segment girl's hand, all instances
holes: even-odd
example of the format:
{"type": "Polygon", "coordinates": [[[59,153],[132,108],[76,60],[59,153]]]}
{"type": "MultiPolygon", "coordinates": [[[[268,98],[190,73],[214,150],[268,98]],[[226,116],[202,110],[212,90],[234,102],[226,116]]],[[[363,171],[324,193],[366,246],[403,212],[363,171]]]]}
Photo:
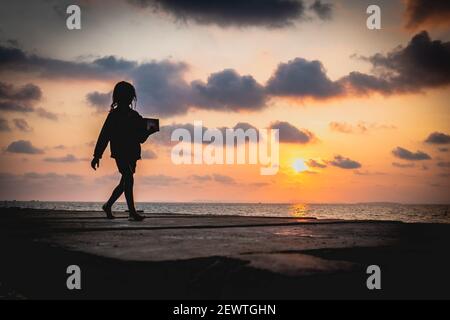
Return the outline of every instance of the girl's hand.
{"type": "Polygon", "coordinates": [[[91,162],[91,167],[95,170],[99,167],[100,159],[94,157],[91,162]]]}

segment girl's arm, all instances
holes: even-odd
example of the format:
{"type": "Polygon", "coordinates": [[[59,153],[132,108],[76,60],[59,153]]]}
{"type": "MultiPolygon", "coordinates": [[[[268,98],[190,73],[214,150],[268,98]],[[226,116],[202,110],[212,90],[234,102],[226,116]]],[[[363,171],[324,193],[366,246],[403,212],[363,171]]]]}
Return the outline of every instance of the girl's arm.
{"type": "Polygon", "coordinates": [[[101,130],[95,147],[94,154],[94,159],[98,159],[102,158],[103,153],[107,146],[109,141],[110,141],[111,125],[111,112],[106,119],[104,124],[101,130]]]}

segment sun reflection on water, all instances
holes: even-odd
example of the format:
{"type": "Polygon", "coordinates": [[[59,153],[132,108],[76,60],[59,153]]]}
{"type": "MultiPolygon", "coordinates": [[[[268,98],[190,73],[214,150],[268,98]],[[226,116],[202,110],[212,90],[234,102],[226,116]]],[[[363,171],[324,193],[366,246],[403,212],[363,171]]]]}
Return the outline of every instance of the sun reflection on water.
{"type": "Polygon", "coordinates": [[[289,214],[294,217],[298,217],[299,218],[307,216],[307,214],[309,211],[309,206],[306,204],[293,204],[289,209],[289,214]]]}

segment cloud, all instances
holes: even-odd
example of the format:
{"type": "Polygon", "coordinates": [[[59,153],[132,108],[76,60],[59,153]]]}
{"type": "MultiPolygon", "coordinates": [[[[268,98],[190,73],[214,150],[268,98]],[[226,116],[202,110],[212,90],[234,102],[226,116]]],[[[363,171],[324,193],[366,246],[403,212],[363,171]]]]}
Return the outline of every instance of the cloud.
{"type": "Polygon", "coordinates": [[[191,175],[190,178],[196,182],[201,182],[199,183],[203,182],[210,181],[212,180],[212,177],[209,175],[201,175],[193,174],[195,175],[191,175]]]}
{"type": "MultiPolygon", "coordinates": [[[[47,111],[43,108],[34,108],[36,103],[41,100],[42,92],[38,86],[30,83],[20,87],[16,87],[11,84],[0,82],[0,110],[7,112],[29,113],[33,112],[41,117],[53,120],[57,120],[58,116],[55,114],[47,111]]],[[[14,122],[18,129],[24,131],[30,131],[31,129],[24,119],[15,119],[14,122]]],[[[2,63],[0,59],[0,72],[2,63]]],[[[1,45],[0,47],[0,56],[1,54],[1,45]]]]}
{"type": "Polygon", "coordinates": [[[48,111],[43,108],[37,108],[35,111],[38,116],[43,118],[55,121],[58,120],[58,115],[54,113],[48,111]]]}
{"type": "MultiPolygon", "coordinates": [[[[418,92],[423,89],[441,87],[450,84],[450,43],[431,39],[425,31],[414,36],[406,47],[399,47],[385,54],[378,53],[362,59],[372,64],[373,74],[353,72],[334,81],[329,78],[322,63],[316,59],[311,61],[298,57],[285,63],[280,63],[265,85],[261,85],[250,75],[241,75],[233,69],[227,69],[211,74],[206,81],[196,80],[189,82],[185,80],[185,74],[189,67],[186,63],[166,60],[140,63],[113,56],[107,56],[88,61],[69,61],[47,58],[27,53],[17,48],[0,46],[0,71],[21,72],[54,79],[80,79],[116,81],[125,79],[133,83],[136,87],[138,98],[138,110],[155,116],[166,117],[185,114],[192,108],[207,110],[226,111],[251,111],[263,109],[269,99],[275,97],[288,97],[321,99],[373,93],[389,94],[418,92]]],[[[86,96],[90,105],[98,110],[105,110],[110,104],[108,100],[110,92],[93,91],[86,96]]],[[[8,111],[31,112],[34,108],[20,100],[0,100],[0,110],[8,111]]],[[[28,85],[28,89],[17,88],[12,91],[18,96],[34,96],[26,92],[38,92],[36,86],[28,85]]],[[[54,113],[50,118],[57,119],[54,113]]]]}
{"type": "Polygon", "coordinates": [[[12,84],[8,84],[0,81],[0,99],[4,100],[27,101],[40,100],[42,96],[42,93],[39,87],[35,85],[30,83],[23,86],[19,88],[14,87],[12,84]]]}
{"type": "Polygon", "coordinates": [[[31,106],[18,103],[10,101],[0,101],[0,110],[2,111],[9,112],[7,111],[14,112],[30,112],[34,111],[34,108],[31,106]]]}
{"type": "Polygon", "coordinates": [[[443,161],[441,161],[437,163],[437,166],[443,168],[450,168],[450,163],[449,161],[445,162],[443,161]]]}
{"type": "Polygon", "coordinates": [[[216,174],[208,175],[210,174],[202,175],[192,174],[194,175],[189,176],[189,179],[193,180],[194,182],[201,183],[212,181],[214,181],[218,183],[228,185],[232,185],[236,184],[236,183],[235,179],[229,176],[220,174],[216,174]]]}
{"type": "Polygon", "coordinates": [[[344,157],[340,155],[338,155],[334,157],[334,160],[327,161],[328,164],[334,166],[344,169],[356,169],[361,167],[361,164],[358,162],[344,157]]]}
{"type": "Polygon", "coordinates": [[[305,10],[303,1],[299,0],[229,0],[225,1],[219,0],[193,0],[189,1],[183,0],[129,0],[129,2],[140,7],[148,7],[157,12],[165,12],[171,14],[177,21],[191,21],[201,25],[209,25],[213,24],[222,27],[238,26],[236,27],[260,26],[270,28],[279,28],[288,26],[297,21],[305,18],[305,10]]]}
{"type": "Polygon", "coordinates": [[[129,61],[111,56],[100,58],[90,62],[74,62],[57,59],[43,57],[33,54],[29,54],[18,48],[1,46],[0,44],[0,71],[11,71],[33,73],[44,78],[84,79],[104,79],[119,78],[131,70],[137,62],[129,61]]]}
{"type": "MultiPolygon", "coordinates": [[[[63,184],[65,185],[69,184],[78,183],[82,181],[83,177],[79,175],[73,174],[60,174],[53,172],[42,173],[34,172],[27,172],[23,174],[13,174],[4,172],[0,172],[0,185],[4,186],[7,185],[13,185],[15,190],[23,190],[25,187],[29,193],[33,188],[31,190],[28,188],[38,186],[41,188],[51,185],[52,186],[56,186],[60,189],[63,184]]],[[[1,188],[1,191],[5,191],[5,188],[1,188]]]]}
{"type": "Polygon", "coordinates": [[[293,60],[279,64],[274,73],[268,81],[266,87],[267,91],[272,95],[281,96],[310,97],[321,99],[336,96],[343,93],[341,85],[339,83],[331,81],[326,74],[326,72],[321,62],[317,60],[309,61],[302,58],[296,58],[293,60]]]}
{"type": "Polygon", "coordinates": [[[149,150],[143,150],[142,153],[142,157],[145,159],[154,159],[158,158],[157,154],[153,151],[148,149],[149,150]]]}
{"type": "Polygon", "coordinates": [[[450,135],[444,133],[438,132],[433,132],[426,138],[425,143],[434,144],[449,144],[450,142],[450,135]]]}
{"type": "Polygon", "coordinates": [[[361,121],[354,125],[344,122],[330,122],[329,125],[330,130],[342,133],[346,133],[349,134],[354,133],[361,134],[369,132],[370,130],[389,129],[394,129],[397,127],[390,125],[382,125],[375,123],[369,123],[362,121],[361,121]]]}
{"type": "Polygon", "coordinates": [[[23,140],[19,140],[11,143],[10,143],[6,149],[7,152],[15,153],[30,154],[41,154],[45,152],[41,149],[34,147],[30,141],[23,140]]]}
{"type": "Polygon", "coordinates": [[[319,17],[323,20],[327,20],[331,19],[332,15],[332,11],[333,5],[328,3],[324,3],[319,0],[317,0],[311,4],[309,8],[316,13],[318,17],[319,17]]]}
{"type": "Polygon", "coordinates": [[[394,167],[403,168],[410,168],[415,167],[415,164],[413,163],[404,163],[392,162],[392,164],[394,167]]]}
{"type": "Polygon", "coordinates": [[[138,96],[138,104],[144,108],[144,110],[150,114],[165,116],[169,116],[186,113],[189,108],[192,104],[193,100],[191,87],[184,79],[184,74],[189,67],[183,63],[174,63],[167,61],[161,62],[154,62],[142,64],[131,73],[131,78],[136,88],[138,96]]]}
{"type": "Polygon", "coordinates": [[[57,163],[71,163],[83,161],[87,161],[90,159],[84,158],[78,158],[72,154],[67,154],[66,156],[58,157],[50,157],[44,158],[44,161],[48,162],[57,163]]]}
{"type": "Polygon", "coordinates": [[[449,148],[439,148],[437,149],[441,152],[448,152],[449,150],[449,148]]]}
{"type": "Polygon", "coordinates": [[[157,174],[159,175],[149,175],[141,177],[139,177],[139,183],[150,185],[155,188],[168,186],[175,183],[177,183],[181,180],[178,178],[161,174],[157,174]]]}
{"type": "Polygon", "coordinates": [[[53,172],[42,173],[34,172],[27,172],[23,174],[13,174],[5,172],[0,172],[0,197],[3,199],[22,199],[26,200],[37,199],[48,199],[49,195],[54,199],[55,195],[59,200],[64,200],[65,197],[69,197],[75,192],[79,192],[85,189],[83,185],[83,176],[72,174],[61,174],[53,172]]]}
{"type": "Polygon", "coordinates": [[[218,174],[213,174],[212,176],[214,181],[218,182],[219,183],[228,185],[232,185],[236,184],[236,182],[232,177],[224,175],[218,174]]]}
{"type": "Polygon", "coordinates": [[[9,125],[8,120],[4,119],[5,118],[0,118],[0,132],[7,132],[11,131],[11,129],[9,125]]]}
{"type": "Polygon", "coordinates": [[[256,110],[265,107],[266,98],[264,87],[256,82],[256,81],[251,75],[241,76],[233,69],[225,69],[223,71],[211,74],[208,78],[206,83],[197,80],[191,83],[194,97],[196,97],[196,104],[202,106],[206,109],[216,109],[233,111],[246,110],[256,110]]]}
{"type": "Polygon", "coordinates": [[[325,168],[328,166],[325,163],[317,161],[313,159],[309,159],[311,160],[306,161],[306,165],[309,167],[318,168],[325,168]]]}
{"type": "Polygon", "coordinates": [[[339,81],[339,83],[346,87],[347,93],[351,92],[357,95],[365,95],[369,94],[373,92],[378,92],[386,95],[394,93],[394,89],[388,79],[381,78],[373,75],[370,75],[355,71],[354,71],[343,77],[339,81]]]}
{"type": "Polygon", "coordinates": [[[21,131],[25,132],[29,132],[33,130],[32,129],[29,125],[27,121],[24,119],[13,119],[13,124],[14,122],[15,127],[21,131]]]}
{"type": "Polygon", "coordinates": [[[415,29],[423,25],[450,25],[450,4],[448,1],[436,0],[406,0],[406,10],[405,15],[406,23],[406,27],[410,29],[415,29]]]}
{"type": "Polygon", "coordinates": [[[392,149],[392,154],[396,157],[405,160],[418,161],[431,159],[431,157],[427,154],[421,151],[413,152],[410,151],[401,147],[398,147],[393,150],[392,149]]]}
{"type": "Polygon", "coordinates": [[[103,112],[109,110],[112,100],[112,91],[105,93],[101,93],[97,91],[93,91],[95,92],[88,93],[86,97],[87,100],[92,107],[96,108],[98,112],[103,112]]]}
{"type": "Polygon", "coordinates": [[[382,175],[386,175],[386,173],[384,172],[375,171],[373,172],[366,170],[367,171],[355,170],[354,173],[356,175],[363,176],[367,176],[382,175]]]}
{"type": "Polygon", "coordinates": [[[283,121],[277,121],[270,124],[270,129],[279,129],[279,141],[282,143],[294,143],[305,144],[311,142],[315,140],[314,134],[309,131],[305,129],[299,129],[287,122],[283,121]]]}
{"type": "Polygon", "coordinates": [[[423,31],[413,37],[406,47],[398,47],[384,55],[379,53],[365,59],[373,65],[374,71],[382,75],[378,79],[379,83],[386,83],[388,87],[381,86],[377,88],[368,86],[365,82],[352,82],[353,88],[368,89],[388,94],[392,92],[416,92],[426,88],[434,88],[444,86],[450,84],[450,42],[444,42],[437,40],[431,40],[427,32],[423,31]]]}

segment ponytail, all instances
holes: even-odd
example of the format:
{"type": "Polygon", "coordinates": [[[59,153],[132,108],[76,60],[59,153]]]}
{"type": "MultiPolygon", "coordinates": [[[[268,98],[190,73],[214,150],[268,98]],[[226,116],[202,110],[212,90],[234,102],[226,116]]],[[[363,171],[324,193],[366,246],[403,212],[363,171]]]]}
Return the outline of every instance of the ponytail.
{"type": "Polygon", "coordinates": [[[133,109],[135,109],[136,108],[137,98],[135,89],[132,84],[129,83],[124,81],[121,81],[116,84],[113,91],[112,98],[112,102],[110,108],[110,112],[116,108],[118,106],[119,102],[128,103],[128,107],[129,106],[133,109]],[[134,102],[134,108],[133,107],[133,100],[134,102]]]}

